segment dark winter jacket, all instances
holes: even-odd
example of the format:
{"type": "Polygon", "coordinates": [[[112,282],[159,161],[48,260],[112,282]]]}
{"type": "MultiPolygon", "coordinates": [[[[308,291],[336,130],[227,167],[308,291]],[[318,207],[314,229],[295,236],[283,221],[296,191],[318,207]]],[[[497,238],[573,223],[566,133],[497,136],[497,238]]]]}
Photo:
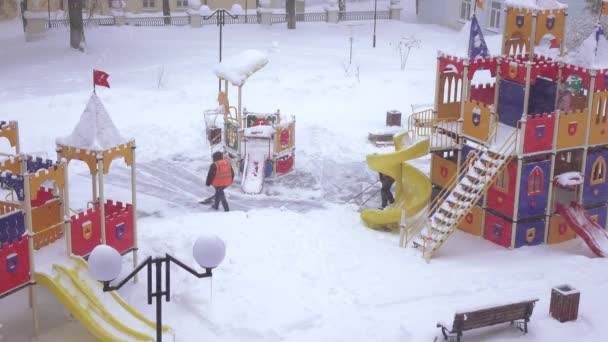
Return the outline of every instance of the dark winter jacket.
{"type": "Polygon", "coordinates": [[[392,177],[379,173],[380,182],[381,182],[383,188],[390,188],[394,182],[395,181],[392,177]]]}
{"type": "MultiPolygon", "coordinates": [[[[214,161],[210,166],[207,177],[206,181],[206,185],[209,186],[211,185],[216,174],[217,168],[215,164],[215,162],[223,159],[223,157],[222,153],[218,151],[219,152],[215,152],[212,156],[214,161]]],[[[231,166],[231,173],[232,181],[234,178],[234,172],[231,166]]]]}

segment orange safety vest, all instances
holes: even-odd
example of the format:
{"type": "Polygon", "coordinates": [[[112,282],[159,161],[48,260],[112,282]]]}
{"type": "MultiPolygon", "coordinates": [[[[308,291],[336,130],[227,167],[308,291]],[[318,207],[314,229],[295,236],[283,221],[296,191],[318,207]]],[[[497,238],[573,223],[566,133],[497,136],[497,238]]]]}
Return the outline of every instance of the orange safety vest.
{"type": "Polygon", "coordinates": [[[212,182],[213,187],[217,187],[228,186],[232,184],[232,177],[231,166],[227,160],[221,160],[214,162],[216,167],[216,171],[215,176],[212,182]]]}

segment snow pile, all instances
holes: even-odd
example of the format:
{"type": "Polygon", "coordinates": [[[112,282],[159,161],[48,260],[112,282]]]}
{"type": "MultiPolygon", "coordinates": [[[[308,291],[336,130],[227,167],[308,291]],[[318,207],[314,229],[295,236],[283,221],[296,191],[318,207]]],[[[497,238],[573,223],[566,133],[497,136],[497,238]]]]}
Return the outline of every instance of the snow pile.
{"type": "Polygon", "coordinates": [[[257,50],[245,50],[239,54],[227,58],[215,67],[214,71],[217,77],[227,80],[235,86],[240,86],[244,84],[247,78],[267,64],[269,60],[267,54],[257,50]]]}
{"type": "Polygon", "coordinates": [[[244,13],[244,11],[240,4],[233,4],[232,8],[230,9],[230,13],[234,15],[243,15],[244,13]]]}
{"type": "Polygon", "coordinates": [[[505,3],[508,7],[512,7],[530,9],[540,10],[547,9],[564,9],[568,7],[567,5],[555,0],[506,0],[505,3]]]}
{"type": "Polygon", "coordinates": [[[61,145],[89,150],[100,151],[115,147],[127,142],[127,140],[120,133],[114,124],[102,103],[96,94],[92,94],[86,107],[80,118],[80,120],[70,135],[66,137],[56,139],[56,143],[61,145]]]}
{"type": "Polygon", "coordinates": [[[244,134],[246,137],[261,138],[271,138],[275,131],[273,127],[269,125],[258,125],[260,126],[256,126],[245,128],[244,130],[244,134]]]}
{"type": "Polygon", "coordinates": [[[594,69],[601,69],[608,68],[608,42],[601,26],[597,25],[593,31],[576,50],[566,56],[564,60],[568,63],[574,64],[578,66],[594,69]]]}
{"type": "Polygon", "coordinates": [[[559,186],[564,187],[568,187],[575,186],[579,185],[583,183],[583,177],[581,173],[577,172],[567,172],[562,174],[561,174],[556,177],[555,181],[559,186]]]}

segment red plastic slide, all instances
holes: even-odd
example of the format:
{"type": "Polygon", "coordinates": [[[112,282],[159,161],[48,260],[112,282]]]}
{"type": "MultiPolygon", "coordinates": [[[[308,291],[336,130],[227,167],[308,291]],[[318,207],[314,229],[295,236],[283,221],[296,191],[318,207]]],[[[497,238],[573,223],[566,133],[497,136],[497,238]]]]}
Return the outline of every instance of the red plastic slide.
{"type": "Polygon", "coordinates": [[[566,219],[566,220],[574,230],[586,243],[592,251],[595,254],[600,257],[608,257],[608,233],[588,216],[582,206],[573,201],[569,207],[561,204],[557,204],[557,212],[566,219]]]}

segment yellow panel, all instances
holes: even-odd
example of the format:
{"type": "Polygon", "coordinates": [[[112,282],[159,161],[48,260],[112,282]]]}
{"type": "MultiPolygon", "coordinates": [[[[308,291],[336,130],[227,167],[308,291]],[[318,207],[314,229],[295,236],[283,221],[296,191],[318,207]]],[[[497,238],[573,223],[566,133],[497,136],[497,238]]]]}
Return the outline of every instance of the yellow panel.
{"type": "Polygon", "coordinates": [[[439,186],[443,188],[447,186],[449,182],[454,176],[457,170],[457,163],[443,158],[437,155],[433,154],[431,160],[431,179],[432,183],[439,186]]]}
{"type": "Polygon", "coordinates": [[[483,210],[475,205],[465,216],[460,225],[459,229],[466,232],[477,236],[481,236],[482,220],[483,214],[483,210]]]}
{"type": "Polygon", "coordinates": [[[590,145],[608,144],[608,90],[603,92],[595,92],[593,99],[593,104],[591,112],[591,117],[589,141],[590,145]]]}
{"type": "Polygon", "coordinates": [[[43,205],[32,209],[32,223],[34,235],[34,249],[37,250],[61,238],[63,229],[62,224],[60,206],[60,202],[57,198],[53,200],[49,201],[43,205]]]}
{"type": "Polygon", "coordinates": [[[573,239],[576,237],[576,233],[574,231],[564,219],[560,215],[556,214],[550,219],[550,223],[548,237],[548,244],[554,244],[559,243],[573,239]]]}
{"type": "Polygon", "coordinates": [[[17,175],[21,174],[21,170],[19,158],[15,157],[9,157],[9,158],[1,162],[0,163],[0,171],[8,171],[16,175],[17,175]]]}
{"type": "Polygon", "coordinates": [[[444,119],[452,118],[457,119],[460,117],[460,99],[458,94],[462,87],[462,80],[458,77],[458,73],[443,73],[440,75],[439,94],[437,94],[438,98],[438,109],[437,118],[444,119]]]}
{"type": "Polygon", "coordinates": [[[491,115],[490,108],[486,105],[477,101],[469,101],[465,102],[463,118],[464,120],[463,124],[464,134],[483,141],[487,140],[489,134],[491,115]]]}
{"type": "Polygon", "coordinates": [[[505,40],[505,54],[509,54],[510,47],[521,46],[526,46],[526,51],[530,51],[530,41],[532,33],[532,27],[533,19],[532,14],[529,10],[514,8],[507,8],[505,34],[504,32],[505,40]]]}
{"type": "Polygon", "coordinates": [[[113,160],[123,158],[127,166],[132,166],[133,156],[132,149],[134,142],[132,141],[126,144],[122,144],[114,148],[103,151],[104,167],[103,174],[108,174],[110,166],[113,160]]]}
{"type": "Polygon", "coordinates": [[[18,143],[17,138],[18,140],[18,132],[17,123],[13,121],[11,121],[0,129],[0,137],[4,137],[8,139],[9,142],[11,147],[16,147],[18,143]]]}
{"type": "Polygon", "coordinates": [[[277,153],[293,148],[295,141],[295,121],[286,126],[282,126],[278,127],[275,133],[275,153],[277,153]]]}
{"type": "Polygon", "coordinates": [[[559,117],[559,121],[557,145],[558,149],[582,146],[585,144],[587,113],[583,111],[575,111],[577,112],[561,113],[559,117]]]}
{"type": "Polygon", "coordinates": [[[46,169],[40,170],[33,174],[29,174],[30,180],[30,192],[31,200],[37,200],[38,190],[44,182],[50,180],[54,182],[56,187],[61,191],[64,187],[64,176],[65,168],[63,164],[59,164],[46,169]]]}
{"type": "Polygon", "coordinates": [[[546,10],[538,12],[537,19],[537,27],[535,40],[535,44],[538,45],[543,37],[548,34],[552,34],[558,41],[561,46],[564,37],[565,19],[565,10],[546,10]]]}
{"type": "Polygon", "coordinates": [[[61,157],[66,159],[68,162],[72,160],[79,160],[84,162],[88,165],[91,176],[97,174],[96,170],[97,162],[96,156],[96,152],[91,150],[79,149],[62,145],[57,145],[58,149],[60,149],[61,157]]]}

